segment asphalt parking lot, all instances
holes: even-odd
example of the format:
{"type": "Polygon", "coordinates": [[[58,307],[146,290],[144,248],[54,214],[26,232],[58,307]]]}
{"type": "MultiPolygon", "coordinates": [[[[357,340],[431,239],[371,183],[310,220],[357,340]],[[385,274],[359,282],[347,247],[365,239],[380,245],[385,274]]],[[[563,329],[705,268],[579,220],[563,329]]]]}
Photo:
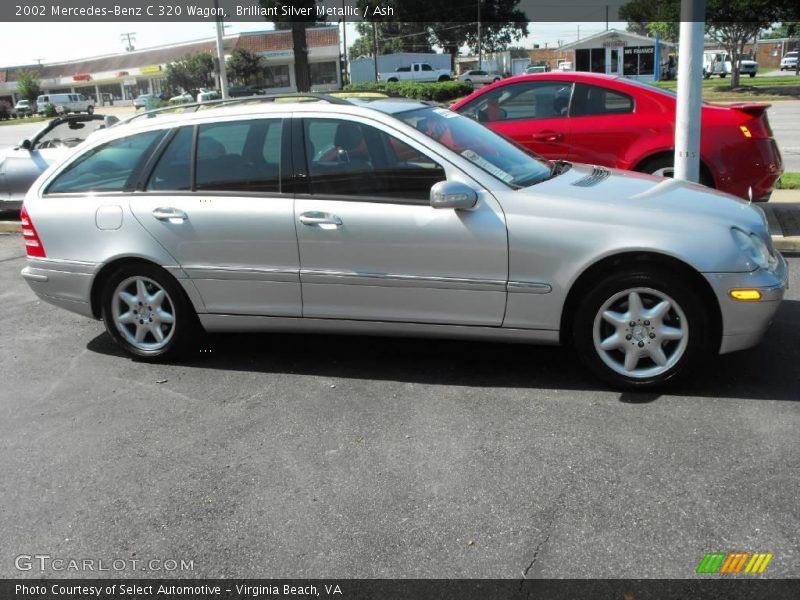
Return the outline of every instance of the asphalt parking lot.
{"type": "Polygon", "coordinates": [[[0,235],[0,264],[2,399],[0,403],[0,577],[82,576],[87,573],[16,570],[15,556],[41,554],[67,559],[192,560],[193,570],[168,573],[136,570],[88,575],[115,576],[391,578],[396,577],[692,577],[706,551],[762,551],[775,553],[765,577],[793,577],[800,571],[799,449],[800,385],[800,258],[790,258],[793,286],[762,346],[714,361],[689,384],[662,395],[637,395],[609,390],[590,377],[566,349],[482,343],[311,336],[233,335],[199,339],[196,356],[173,365],[146,365],[123,358],[98,323],[39,302],[18,274],[24,263],[21,237],[0,235]]]}

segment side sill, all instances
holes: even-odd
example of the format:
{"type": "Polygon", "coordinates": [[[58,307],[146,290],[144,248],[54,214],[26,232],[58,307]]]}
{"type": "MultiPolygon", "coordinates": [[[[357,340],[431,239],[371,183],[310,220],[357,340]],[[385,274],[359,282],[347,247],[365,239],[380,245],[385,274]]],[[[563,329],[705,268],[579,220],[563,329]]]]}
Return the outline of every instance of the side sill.
{"type": "Polygon", "coordinates": [[[207,332],[254,332],[259,331],[359,335],[397,336],[410,337],[468,339],[555,345],[559,344],[559,331],[475,326],[453,325],[336,319],[302,318],[212,314],[198,314],[201,323],[207,332]]]}

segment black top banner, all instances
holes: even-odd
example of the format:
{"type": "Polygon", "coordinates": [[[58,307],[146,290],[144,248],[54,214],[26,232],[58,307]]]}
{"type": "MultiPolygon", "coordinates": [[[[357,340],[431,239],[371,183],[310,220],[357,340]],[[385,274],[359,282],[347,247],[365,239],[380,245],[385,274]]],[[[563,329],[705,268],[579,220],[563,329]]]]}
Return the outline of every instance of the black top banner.
{"type": "MultiPolygon", "coordinates": [[[[457,22],[492,22],[501,14],[507,17],[512,12],[514,21],[541,22],[597,22],[622,20],[618,10],[627,3],[620,0],[613,2],[601,0],[508,0],[504,10],[497,10],[497,4],[482,0],[333,0],[39,0],[3,0],[0,4],[0,22],[163,22],[212,21],[219,18],[229,21],[306,21],[335,23],[340,21],[457,22]]],[[[775,0],[784,10],[786,20],[797,17],[798,9],[796,0],[775,0]]],[[[752,20],[746,15],[758,13],[741,9],[730,13],[733,20],[752,20]]],[[[660,0],[666,3],[679,3],[679,0],[660,0]]],[[[718,18],[708,14],[709,19],[718,18]]]]}
{"type": "Polygon", "coordinates": [[[0,580],[0,597],[4,600],[169,600],[180,599],[203,600],[310,600],[319,598],[329,600],[753,600],[780,600],[800,597],[800,580],[769,580],[738,577],[728,579],[714,577],[689,580],[534,580],[355,580],[341,579],[283,580],[145,580],[77,579],[55,580],[0,580]]]}

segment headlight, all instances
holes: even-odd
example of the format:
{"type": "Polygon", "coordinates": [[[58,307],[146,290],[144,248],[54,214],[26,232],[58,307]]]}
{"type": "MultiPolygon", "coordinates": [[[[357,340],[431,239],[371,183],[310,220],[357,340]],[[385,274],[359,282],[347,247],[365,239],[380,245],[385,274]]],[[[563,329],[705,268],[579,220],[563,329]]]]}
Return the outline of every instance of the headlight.
{"type": "Polygon", "coordinates": [[[731,230],[733,238],[740,250],[748,260],[758,267],[764,269],[769,268],[772,259],[769,249],[762,239],[754,234],[748,234],[740,229],[733,227],[731,230]]]}

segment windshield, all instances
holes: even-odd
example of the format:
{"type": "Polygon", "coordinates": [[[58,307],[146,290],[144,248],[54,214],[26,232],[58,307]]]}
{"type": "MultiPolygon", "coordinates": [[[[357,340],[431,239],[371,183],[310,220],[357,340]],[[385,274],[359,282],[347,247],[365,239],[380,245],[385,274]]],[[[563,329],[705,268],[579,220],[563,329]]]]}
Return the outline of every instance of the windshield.
{"type": "Polygon", "coordinates": [[[468,160],[479,168],[512,187],[522,187],[529,186],[549,178],[554,171],[553,164],[533,154],[482,125],[468,118],[446,109],[438,108],[422,108],[394,115],[427,136],[439,142],[468,160]]]}

